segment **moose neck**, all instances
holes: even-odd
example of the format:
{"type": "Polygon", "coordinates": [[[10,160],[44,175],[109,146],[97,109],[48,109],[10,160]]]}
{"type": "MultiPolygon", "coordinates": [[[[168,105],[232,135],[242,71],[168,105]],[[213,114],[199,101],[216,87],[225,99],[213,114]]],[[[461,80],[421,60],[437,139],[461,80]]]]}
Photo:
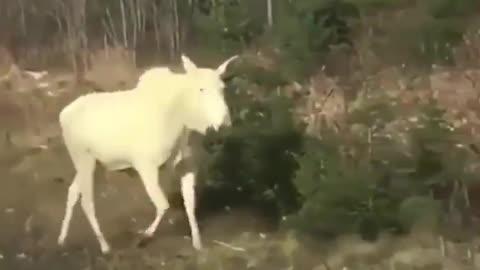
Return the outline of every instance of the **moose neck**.
{"type": "Polygon", "coordinates": [[[176,106],[183,108],[180,113],[184,127],[190,130],[194,130],[200,133],[204,134],[205,132],[204,125],[205,127],[204,120],[204,113],[202,110],[202,104],[199,104],[200,101],[193,96],[188,94],[188,92],[184,92],[186,93],[179,99],[180,103],[176,106]]]}

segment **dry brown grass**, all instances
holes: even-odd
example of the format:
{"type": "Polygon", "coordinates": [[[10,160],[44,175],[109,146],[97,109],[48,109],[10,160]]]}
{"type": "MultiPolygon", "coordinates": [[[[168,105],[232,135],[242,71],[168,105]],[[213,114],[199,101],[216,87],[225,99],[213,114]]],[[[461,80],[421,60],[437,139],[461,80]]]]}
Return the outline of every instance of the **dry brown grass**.
{"type": "Polygon", "coordinates": [[[105,48],[107,49],[102,49],[92,52],[90,56],[90,67],[86,73],[86,80],[93,82],[105,91],[110,91],[129,88],[134,86],[139,75],[139,70],[136,68],[134,56],[132,52],[121,48],[105,48]]]}
{"type": "Polygon", "coordinates": [[[477,19],[476,21],[471,23],[468,28],[465,32],[463,36],[463,41],[454,51],[454,59],[458,66],[470,68],[478,68],[480,64],[479,60],[480,58],[480,21],[477,19]]]}
{"type": "MultiPolygon", "coordinates": [[[[58,135],[58,114],[63,107],[79,95],[96,90],[107,91],[126,89],[134,86],[140,72],[136,69],[131,52],[118,48],[110,48],[93,52],[90,56],[90,67],[85,74],[88,84],[77,84],[73,73],[68,70],[48,70],[48,75],[38,81],[25,72],[23,68],[11,62],[6,52],[0,52],[0,70],[4,71],[0,77],[0,92],[3,97],[0,101],[0,111],[2,112],[0,124],[2,132],[8,132],[12,138],[14,144],[18,146],[35,147],[45,143],[48,139],[58,135]]],[[[2,140],[5,136],[1,134],[2,140]]]]}
{"type": "MultiPolygon", "coordinates": [[[[60,221],[63,198],[58,195],[59,189],[49,185],[49,181],[58,176],[71,177],[70,166],[64,155],[58,153],[54,146],[34,156],[24,154],[3,167],[11,178],[2,199],[6,200],[8,193],[13,194],[12,190],[21,191],[28,197],[39,197],[38,206],[23,209],[35,217],[44,216],[44,221],[47,233],[43,236],[41,246],[31,245],[29,252],[38,252],[39,248],[48,259],[43,260],[44,269],[106,269],[110,270],[151,269],[276,269],[363,269],[449,269],[468,269],[480,268],[480,255],[477,250],[471,248],[472,243],[441,242],[437,234],[424,231],[416,231],[407,237],[397,238],[386,236],[374,243],[366,242],[355,236],[344,236],[335,243],[305,242],[288,233],[266,233],[241,224],[240,220],[262,219],[256,216],[241,216],[231,212],[212,218],[205,230],[206,251],[195,253],[191,248],[189,240],[182,237],[186,231],[181,226],[173,225],[172,233],[159,236],[149,245],[139,249],[136,237],[128,236],[122,230],[107,226],[128,244],[121,246],[109,257],[99,256],[94,243],[80,251],[67,247],[67,255],[55,254],[55,245],[51,239],[57,232],[57,226],[60,221]],[[14,181],[22,175],[31,182],[14,181]],[[228,244],[229,247],[213,240],[228,244]]],[[[91,91],[87,86],[73,84],[73,75],[67,72],[52,73],[48,79],[50,86],[44,89],[32,86],[19,93],[17,85],[0,91],[5,98],[0,99],[0,123],[15,136],[17,145],[30,147],[48,143],[46,138],[54,138],[58,135],[57,114],[64,105],[80,94],[91,91]]],[[[480,71],[444,70],[416,78],[407,78],[400,68],[380,69],[375,75],[364,79],[364,83],[356,86],[361,93],[354,101],[361,102],[367,92],[382,91],[404,103],[405,108],[416,106],[428,96],[435,96],[440,103],[452,112],[462,110],[472,124],[480,123],[471,103],[478,103],[478,89],[475,83],[480,75],[480,71]]],[[[87,79],[107,91],[126,88],[135,83],[139,72],[130,53],[121,49],[99,50],[91,55],[91,67],[87,72],[87,79]]],[[[320,72],[305,87],[310,90],[306,110],[302,111],[311,119],[311,128],[318,129],[318,118],[326,118],[327,125],[342,121],[346,108],[354,103],[345,105],[344,91],[336,79],[331,78],[320,72]]],[[[122,191],[136,191],[127,195],[117,195],[123,199],[129,198],[128,203],[102,198],[104,205],[110,202],[109,214],[118,216],[109,220],[111,224],[129,224],[131,215],[146,205],[147,201],[140,187],[133,187],[129,180],[113,175],[114,180],[108,185],[115,185],[117,180],[126,186],[122,191]]],[[[92,232],[85,230],[70,241],[79,246],[85,239],[81,236],[92,232]]],[[[29,235],[17,234],[18,241],[32,241],[29,235]]],[[[42,261],[37,258],[33,264],[41,270],[42,261]]],[[[140,219],[146,223],[151,213],[144,214],[140,219]]],[[[268,68],[271,63],[265,59],[258,60],[268,68]]],[[[25,203],[13,198],[19,208],[25,203]]],[[[112,188],[105,191],[115,194],[116,189],[112,188]]],[[[26,224],[28,218],[17,224],[26,224]]],[[[105,207],[99,202],[99,208],[105,207]]]]}
{"type": "Polygon", "coordinates": [[[366,242],[353,235],[340,238],[334,243],[326,243],[313,247],[304,243],[290,234],[261,234],[254,232],[245,232],[237,235],[227,242],[214,241],[210,243],[201,252],[196,252],[189,248],[187,239],[179,239],[175,240],[171,237],[162,237],[169,244],[149,246],[144,249],[132,246],[118,250],[108,257],[94,255],[86,250],[81,258],[85,261],[87,269],[108,269],[125,270],[134,268],[139,270],[148,269],[172,269],[185,270],[189,269],[210,270],[263,269],[267,270],[288,269],[342,270],[347,269],[357,270],[366,269],[388,270],[415,269],[425,270],[429,269],[448,270],[454,269],[465,270],[472,270],[480,266],[479,253],[469,253],[469,246],[463,243],[446,242],[448,253],[443,254],[441,241],[437,235],[423,231],[414,233],[403,238],[385,237],[376,242],[366,242]]]}

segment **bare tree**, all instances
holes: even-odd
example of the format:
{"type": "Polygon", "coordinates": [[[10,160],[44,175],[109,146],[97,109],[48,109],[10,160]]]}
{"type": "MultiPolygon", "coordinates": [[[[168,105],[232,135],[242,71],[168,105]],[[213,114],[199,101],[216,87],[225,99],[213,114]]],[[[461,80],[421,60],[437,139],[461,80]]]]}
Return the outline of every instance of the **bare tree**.
{"type": "Polygon", "coordinates": [[[66,24],[66,40],[71,61],[77,80],[82,80],[84,75],[85,70],[87,63],[87,56],[88,40],[86,30],[86,0],[70,0],[66,1],[60,0],[55,0],[55,6],[58,10],[57,15],[64,17],[58,20],[63,20],[66,24]]]}
{"type": "Polygon", "coordinates": [[[177,56],[180,49],[180,36],[179,31],[180,33],[179,24],[178,9],[177,0],[170,0],[170,4],[172,17],[171,40],[170,45],[171,43],[170,54],[171,60],[172,60],[177,56]]]}
{"type": "Polygon", "coordinates": [[[271,28],[272,28],[273,24],[273,17],[272,4],[272,0],[267,0],[267,11],[268,27],[271,28]]]}

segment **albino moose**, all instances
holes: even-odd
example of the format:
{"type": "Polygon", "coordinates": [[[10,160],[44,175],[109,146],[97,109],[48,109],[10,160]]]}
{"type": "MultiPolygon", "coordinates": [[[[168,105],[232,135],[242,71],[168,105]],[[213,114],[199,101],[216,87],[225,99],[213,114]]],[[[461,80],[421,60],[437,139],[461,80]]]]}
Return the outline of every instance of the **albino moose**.
{"type": "MultiPolygon", "coordinates": [[[[64,218],[58,240],[58,245],[63,245],[67,236],[74,206],[79,199],[83,210],[98,240],[102,253],[110,253],[110,248],[99,226],[95,212],[93,193],[94,170],[97,159],[109,171],[131,168],[135,169],[143,182],[147,193],[156,210],[156,216],[150,226],[142,233],[149,238],[154,234],[169,204],[158,182],[158,167],[165,163],[175,152],[179,141],[185,134],[185,130],[193,130],[204,134],[208,128],[218,129],[221,125],[230,125],[229,109],[224,99],[224,84],[221,78],[229,63],[238,56],[233,56],[220,65],[217,69],[199,68],[187,57],[182,55],[182,62],[186,73],[174,73],[165,67],[152,68],[142,73],[135,89],[113,92],[93,93],[81,96],[65,107],[59,114],[59,118],[63,139],[76,172],[68,191],[64,218]]],[[[182,195],[191,231],[192,244],[195,249],[201,249],[202,245],[195,214],[195,177],[193,173],[187,173],[181,180],[182,195]]]]}

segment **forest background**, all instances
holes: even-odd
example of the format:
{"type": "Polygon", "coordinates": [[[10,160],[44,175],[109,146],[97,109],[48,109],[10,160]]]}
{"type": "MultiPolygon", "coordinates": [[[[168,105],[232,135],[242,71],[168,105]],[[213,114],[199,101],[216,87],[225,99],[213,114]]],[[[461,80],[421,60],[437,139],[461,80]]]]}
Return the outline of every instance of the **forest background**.
{"type": "Polygon", "coordinates": [[[2,148],[39,145],[55,137],[54,121],[59,108],[74,96],[91,91],[108,91],[133,86],[139,73],[148,66],[164,64],[177,66],[181,52],[187,54],[199,65],[213,66],[230,55],[240,54],[241,58],[229,67],[226,93],[233,117],[233,127],[207,135],[205,143],[209,156],[200,193],[199,211],[222,211],[224,204],[233,207],[247,206],[261,212],[275,227],[327,242],[345,234],[359,234],[364,240],[375,240],[384,233],[403,235],[418,226],[424,226],[449,238],[468,239],[478,231],[480,212],[479,167],[480,93],[480,2],[473,0],[106,0],[46,0],[40,1],[2,0],[0,11],[0,74],[5,74],[0,81],[5,98],[0,100],[2,148]],[[37,95],[39,86],[22,70],[49,70],[49,90],[37,95]],[[43,97],[37,102],[35,95],[62,96],[53,100],[43,97]],[[61,88],[71,89],[68,95],[52,93],[61,88]],[[15,111],[22,115],[20,122],[9,117],[15,111]]]}

